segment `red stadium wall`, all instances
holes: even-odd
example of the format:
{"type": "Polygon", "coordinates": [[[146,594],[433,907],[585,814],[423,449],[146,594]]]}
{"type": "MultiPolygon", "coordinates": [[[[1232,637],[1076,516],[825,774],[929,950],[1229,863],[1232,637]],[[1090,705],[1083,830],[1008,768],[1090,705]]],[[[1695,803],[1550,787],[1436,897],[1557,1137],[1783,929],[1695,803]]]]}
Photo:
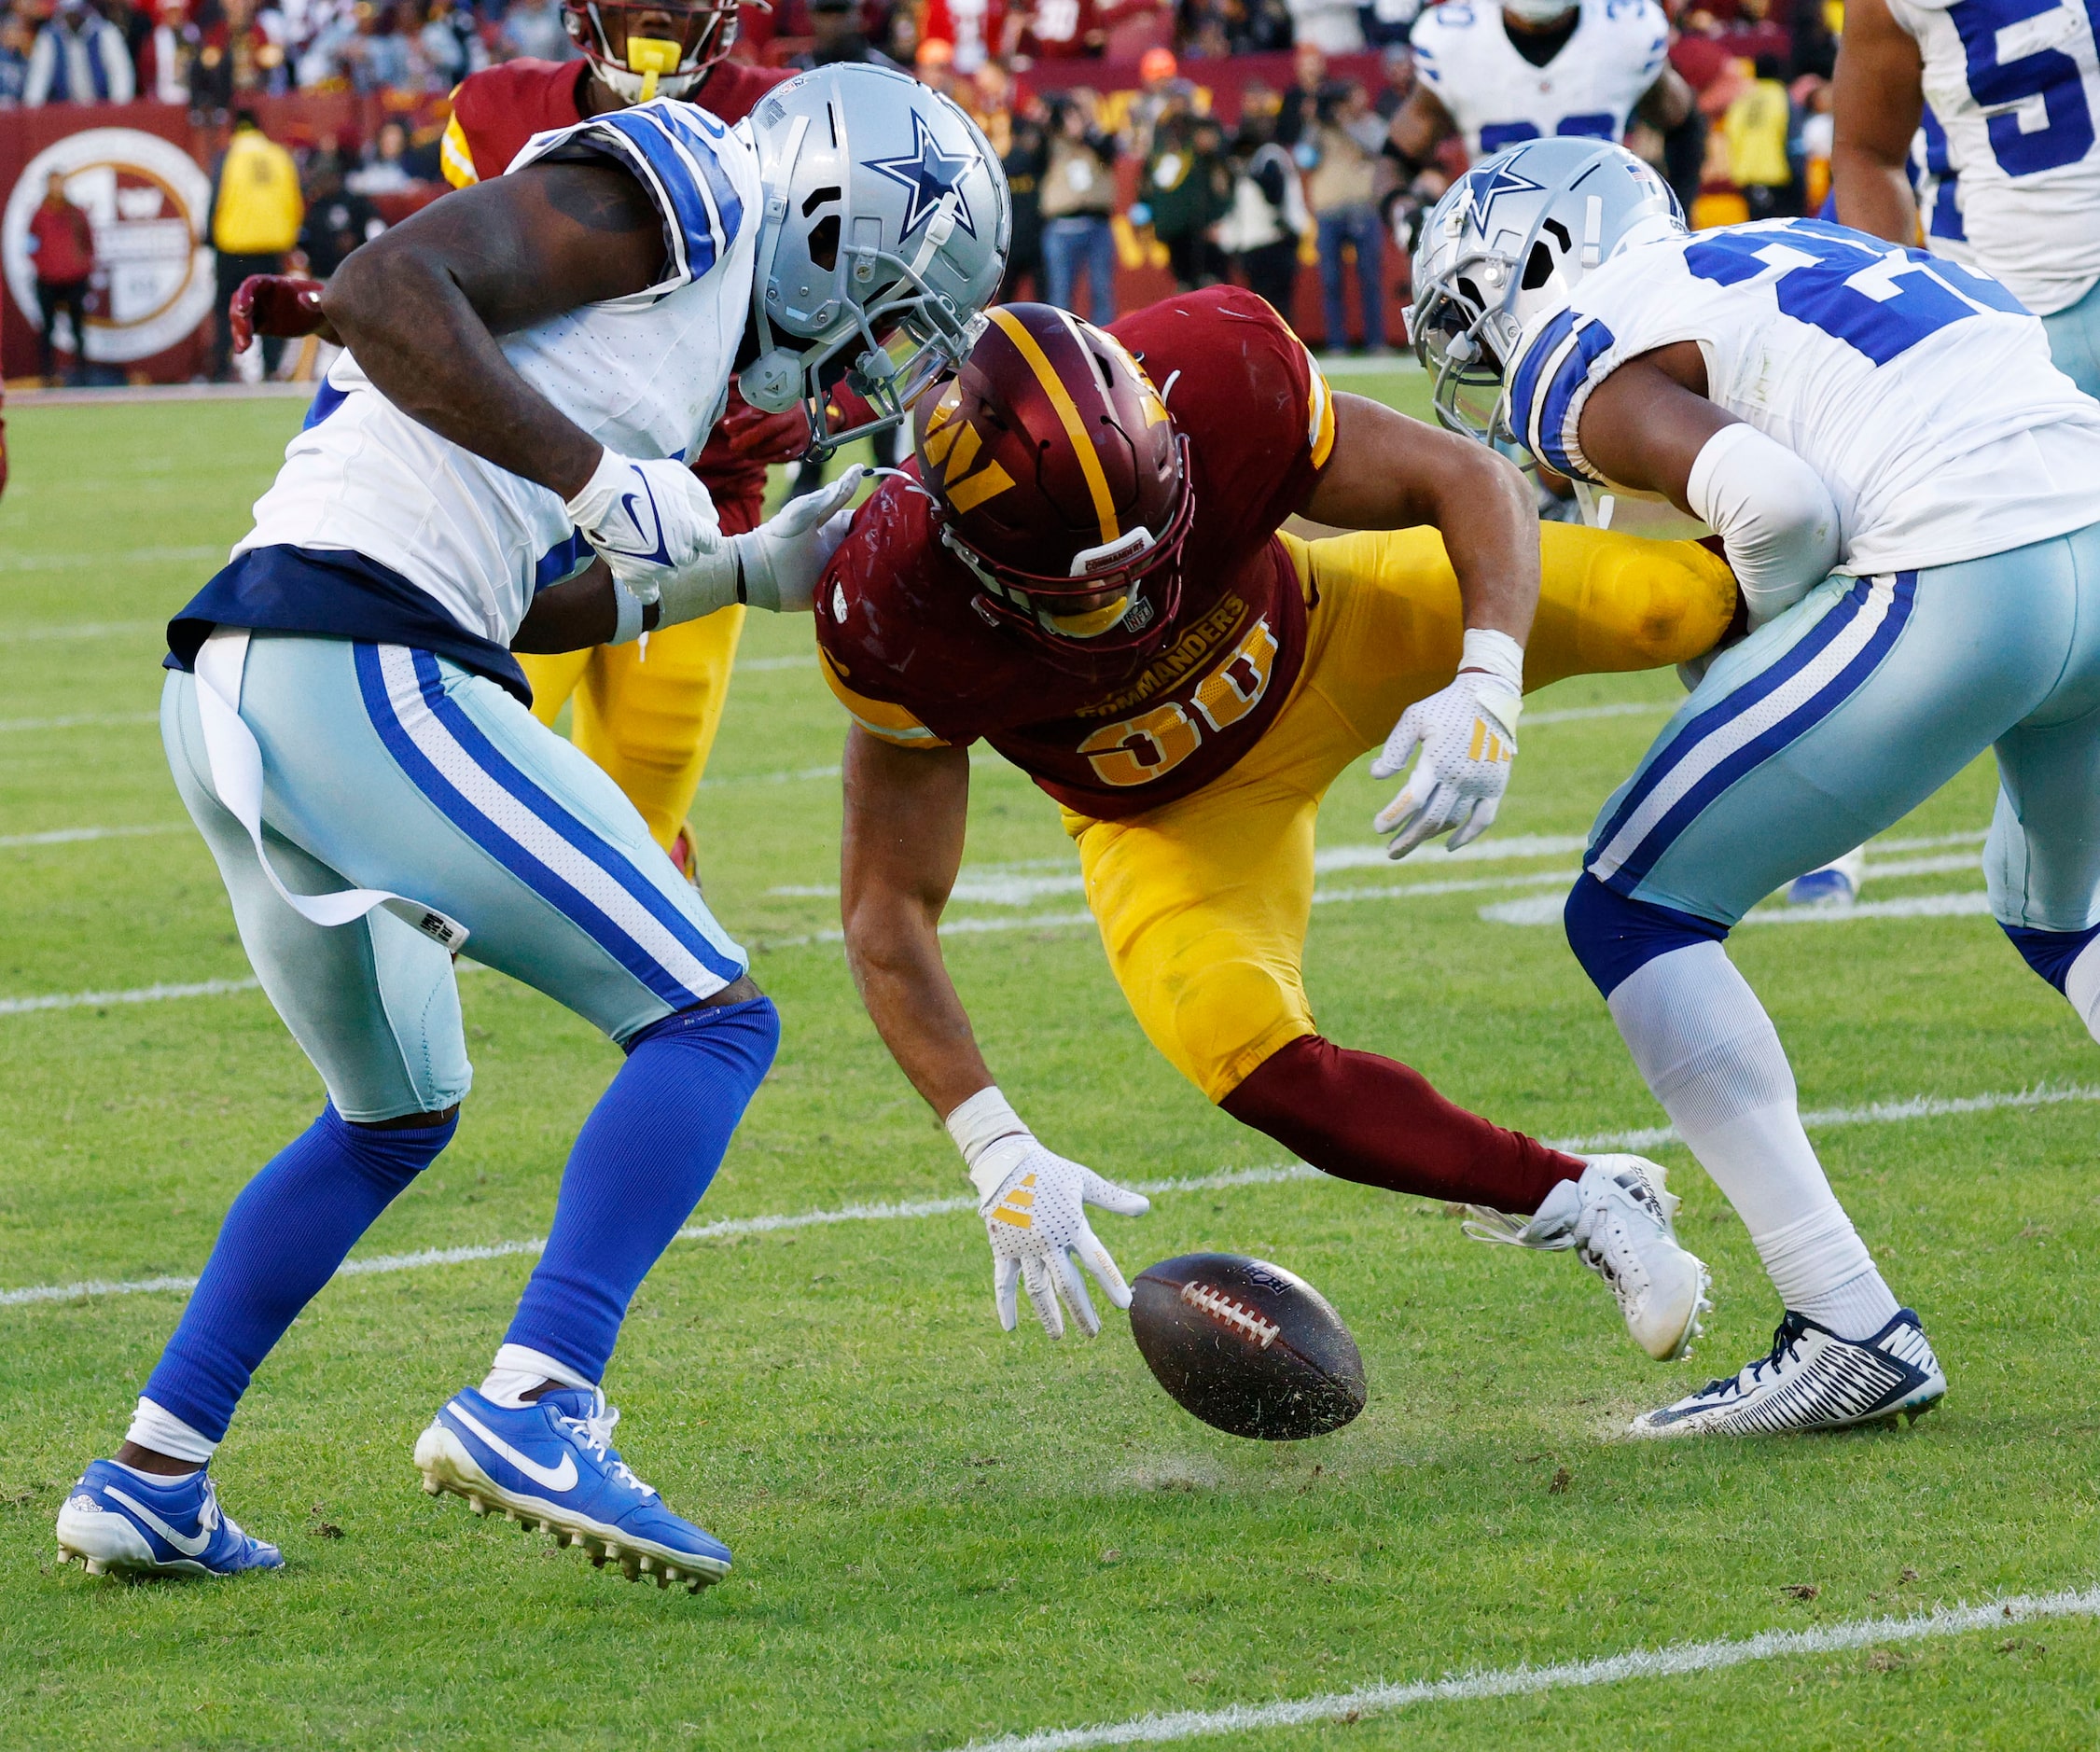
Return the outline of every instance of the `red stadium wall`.
{"type": "MultiPolygon", "coordinates": [[[[224,143],[224,130],[198,128],[180,106],[138,102],[126,105],[0,110],[0,376],[28,375],[37,368],[32,257],[23,246],[28,219],[53,168],[66,175],[68,196],[90,213],[97,241],[98,267],[90,317],[90,361],[147,382],[183,381],[202,369],[208,355],[208,321],[216,294],[213,263],[203,237],[209,204],[209,168],[224,143]]],[[[334,93],[258,100],[255,105],[266,132],[294,147],[369,139],[385,117],[402,112],[379,99],[334,93]]],[[[390,219],[412,209],[422,197],[384,197],[377,203],[390,219]]]]}

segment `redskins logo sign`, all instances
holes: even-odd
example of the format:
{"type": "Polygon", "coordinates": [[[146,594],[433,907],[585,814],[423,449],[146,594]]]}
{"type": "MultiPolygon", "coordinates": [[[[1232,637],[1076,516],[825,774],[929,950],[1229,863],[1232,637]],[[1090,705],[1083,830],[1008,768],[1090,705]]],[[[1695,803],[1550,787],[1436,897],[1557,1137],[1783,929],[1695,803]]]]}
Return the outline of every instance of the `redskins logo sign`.
{"type": "Polygon", "coordinates": [[[32,159],[10,192],[0,223],[0,257],[8,292],[32,325],[38,321],[33,253],[27,248],[30,220],[54,171],[63,177],[67,197],[90,216],[95,240],[102,308],[89,318],[85,353],[91,361],[121,365],[152,356],[183,341],[210,314],[216,290],[211,251],[201,240],[211,196],[209,180],[187,152],[163,138],[132,129],[101,128],[66,136],[32,159]]]}

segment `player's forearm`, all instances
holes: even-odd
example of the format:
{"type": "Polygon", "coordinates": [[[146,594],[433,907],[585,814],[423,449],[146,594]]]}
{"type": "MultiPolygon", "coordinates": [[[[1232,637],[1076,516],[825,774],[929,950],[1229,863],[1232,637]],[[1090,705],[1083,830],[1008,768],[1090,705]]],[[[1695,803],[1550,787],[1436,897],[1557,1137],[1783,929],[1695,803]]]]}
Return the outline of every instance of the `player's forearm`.
{"type": "Polygon", "coordinates": [[[848,912],[845,930],[848,965],[868,1012],[900,1069],[939,1117],[945,1118],[969,1097],[994,1083],[940,955],[936,918],[907,899],[886,905],[864,900],[848,912]]]}
{"type": "Polygon", "coordinates": [[[510,644],[511,651],[528,654],[550,654],[584,649],[612,641],[617,635],[619,614],[614,581],[602,558],[579,577],[537,592],[510,644]]]}
{"type": "Polygon", "coordinates": [[[1502,633],[1523,646],[1529,634],[1541,587],[1537,515],[1530,483],[1505,459],[1481,446],[1468,446],[1475,456],[1438,482],[1428,518],[1441,534],[1458,582],[1465,628],[1502,633]]]}
{"type": "Polygon", "coordinates": [[[519,375],[441,260],[410,248],[377,254],[369,246],[348,257],[323,297],[323,311],[380,393],[410,417],[476,455],[570,499],[589,481],[605,448],[519,375]]]}
{"type": "Polygon", "coordinates": [[[1839,222],[1904,246],[1915,245],[1919,234],[1917,209],[1905,165],[1888,163],[1868,148],[1841,139],[1832,148],[1832,174],[1839,222]]]}

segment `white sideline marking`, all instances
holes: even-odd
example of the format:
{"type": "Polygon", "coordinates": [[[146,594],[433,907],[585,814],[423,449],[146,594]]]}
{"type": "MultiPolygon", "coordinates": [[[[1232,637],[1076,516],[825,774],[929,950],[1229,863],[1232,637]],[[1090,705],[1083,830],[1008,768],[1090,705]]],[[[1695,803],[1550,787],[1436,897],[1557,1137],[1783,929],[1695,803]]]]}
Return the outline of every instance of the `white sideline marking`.
{"type": "MultiPolygon", "coordinates": [[[[2027,1090],[1954,1098],[1921,1096],[1858,1106],[1802,1112],[1800,1117],[1804,1129],[1822,1129],[1860,1124],[1879,1124],[2075,1103],[2100,1102],[2100,1087],[2043,1085],[2027,1090]]],[[[1674,1127],[1659,1127],[1550,1141],[1552,1147],[1572,1152],[1636,1151],[1682,1141],[1674,1127]]]]}
{"type": "Polygon", "coordinates": [[[148,987],[117,991],[86,992],[0,999],[0,1016],[71,1008],[141,1004],[172,999],[231,994],[259,989],[259,981],[254,977],[236,980],[215,980],[188,983],[159,983],[148,987]]]}
{"type": "Polygon", "coordinates": [[[1748,1637],[1672,1645],[1587,1661],[1470,1672],[1441,1679],[1367,1686],[1355,1690],[1261,1704],[1147,1716],[1113,1725],[1046,1731],[970,1743],[957,1752],[1080,1752],[1086,1748],[1162,1744],[1215,1735],[1346,1720],[1426,1703],[1464,1702],[1719,1671],[1758,1661],[1835,1653],[1873,1645],[1949,1637],[2010,1624],[2100,1616],[2100,1588],[1996,1598],[1979,1605],[1940,1607],[1920,1616],[1847,1620],[1799,1631],[1766,1631],[1748,1637]]]}
{"type": "MultiPolygon", "coordinates": [[[[855,1204],[838,1209],[725,1219],[687,1227],[674,1239],[686,1241],[730,1238],[845,1223],[911,1219],[976,1210],[978,1200],[968,1196],[934,1200],[855,1204]]],[[[338,1268],[337,1277],[382,1274],[541,1253],[546,1240],[541,1238],[350,1258],[338,1268]]],[[[0,1291],[0,1307],[195,1288],[196,1276],[162,1276],[150,1279],[119,1281],[94,1280],[0,1291]]],[[[1318,1170],[1296,1162],[1130,1184],[1133,1189],[1149,1193],[1193,1191],[1321,1177],[1318,1170]]]]}
{"type": "Polygon", "coordinates": [[[1662,715],[1676,710],[1676,703],[1665,702],[1625,702],[1581,707],[1555,709],[1523,714],[1521,721],[1525,728],[1541,725],[1638,716],[1662,715]]]}
{"type": "Polygon", "coordinates": [[[64,623],[28,627],[9,633],[9,643],[40,642],[127,635],[149,632],[164,633],[166,620],[125,620],[119,621],[64,623]]]}
{"type": "MultiPolygon", "coordinates": [[[[1809,1129],[1871,1123],[1887,1123],[2075,1103],[2100,1103],[2100,1087],[2042,1085],[2032,1089],[1964,1097],[1916,1096],[1902,1100],[1804,1113],[1801,1120],[1809,1129]]],[[[977,1201],[967,1196],[936,1200],[854,1204],[833,1210],[764,1215],[694,1225],[678,1231],[678,1241],[726,1238],[847,1223],[910,1219],[975,1210],[977,1201]]],[[[338,1269],[337,1276],[381,1274],[539,1253],[545,1238],[530,1239],[352,1258],[338,1269]]],[[[95,1280],[0,1290],[0,1307],[194,1288],[195,1276],[162,1276],[143,1280],[95,1280]]],[[[1129,1183],[1147,1195],[1325,1178],[1321,1172],[1300,1161],[1129,1183]]],[[[1652,1128],[1546,1141],[1552,1147],[1579,1152],[1644,1149],[1678,1140],[1671,1128],[1652,1128]]]]}
{"type": "Polygon", "coordinates": [[[96,728],[157,724],[160,719],[158,712],[110,715],[76,715],[0,720],[0,733],[32,732],[81,728],[96,728]]]}
{"type": "Polygon", "coordinates": [[[121,838],[162,835],[187,831],[191,825],[188,821],[180,823],[147,824],[115,827],[87,827],[49,830],[24,834],[0,836],[0,849],[7,849],[71,843],[121,838]]]}
{"type": "MultiPolygon", "coordinates": [[[[1874,902],[1859,902],[1845,906],[1761,906],[1744,916],[1740,925],[1839,925],[1865,920],[1930,918],[1989,914],[1988,893],[1978,890],[1874,902]]],[[[1556,923],[1562,915],[1563,900],[1547,895],[1497,903],[1479,909],[1478,916],[1486,923],[1533,927],[1556,923]]],[[[1922,872],[1899,868],[1879,873],[1907,874],[1922,872]]],[[[1972,869],[1973,860],[1957,860],[1955,868],[1972,869]]],[[[1871,865],[1866,874],[1871,881],[1878,872],[1871,865]]],[[[1917,860],[1938,866],[1940,860],[1917,860]]]]}

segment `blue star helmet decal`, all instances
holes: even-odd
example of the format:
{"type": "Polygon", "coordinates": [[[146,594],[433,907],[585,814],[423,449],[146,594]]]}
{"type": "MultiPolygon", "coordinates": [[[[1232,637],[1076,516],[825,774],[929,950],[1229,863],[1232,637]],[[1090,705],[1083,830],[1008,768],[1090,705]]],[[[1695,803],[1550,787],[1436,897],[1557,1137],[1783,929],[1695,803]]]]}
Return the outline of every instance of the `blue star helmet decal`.
{"type": "Polygon", "coordinates": [[[1484,238],[1488,233],[1488,224],[1494,202],[1504,193],[1544,192],[1543,186],[1525,176],[1511,164],[1507,163],[1468,174],[1465,211],[1467,221],[1475,226],[1484,238]]]}
{"type": "Polygon", "coordinates": [[[958,186],[963,176],[980,160],[972,149],[953,154],[943,149],[922,115],[914,110],[912,117],[914,137],[912,153],[906,157],[867,161],[867,168],[907,188],[912,195],[899,242],[932,216],[947,194],[956,193],[956,223],[971,237],[976,237],[973,218],[965,197],[958,186]]]}

